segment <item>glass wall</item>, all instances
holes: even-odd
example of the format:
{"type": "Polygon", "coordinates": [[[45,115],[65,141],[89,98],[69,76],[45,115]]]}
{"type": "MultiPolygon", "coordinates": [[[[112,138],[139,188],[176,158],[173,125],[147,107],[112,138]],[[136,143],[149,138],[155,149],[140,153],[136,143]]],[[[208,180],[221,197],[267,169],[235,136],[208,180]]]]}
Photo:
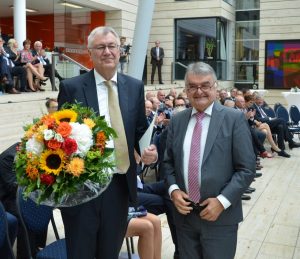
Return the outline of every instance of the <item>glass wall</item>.
{"type": "Polygon", "coordinates": [[[226,62],[227,58],[226,49],[226,22],[217,17],[218,18],[203,18],[181,19],[175,20],[175,27],[176,31],[175,35],[176,39],[175,42],[175,64],[174,79],[179,80],[183,79],[185,71],[184,65],[197,61],[202,61],[208,63],[215,69],[218,79],[226,80],[226,62]]]}
{"type": "Polygon", "coordinates": [[[236,34],[235,43],[235,83],[236,87],[241,88],[252,88],[253,84],[257,84],[258,78],[259,49],[259,21],[260,17],[259,8],[259,1],[253,0],[246,1],[240,0],[236,0],[236,26],[235,30],[236,34]]]}

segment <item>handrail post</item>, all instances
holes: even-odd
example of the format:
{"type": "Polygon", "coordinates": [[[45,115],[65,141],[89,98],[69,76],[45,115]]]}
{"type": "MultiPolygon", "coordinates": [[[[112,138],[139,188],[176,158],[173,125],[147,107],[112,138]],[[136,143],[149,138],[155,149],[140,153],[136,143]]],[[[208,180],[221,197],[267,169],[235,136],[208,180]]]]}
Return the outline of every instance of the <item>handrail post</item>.
{"type": "Polygon", "coordinates": [[[53,82],[52,87],[52,91],[57,91],[57,89],[55,83],[55,56],[57,56],[57,53],[51,53],[51,61],[52,65],[51,67],[52,71],[51,76],[51,82],[53,82]]]}

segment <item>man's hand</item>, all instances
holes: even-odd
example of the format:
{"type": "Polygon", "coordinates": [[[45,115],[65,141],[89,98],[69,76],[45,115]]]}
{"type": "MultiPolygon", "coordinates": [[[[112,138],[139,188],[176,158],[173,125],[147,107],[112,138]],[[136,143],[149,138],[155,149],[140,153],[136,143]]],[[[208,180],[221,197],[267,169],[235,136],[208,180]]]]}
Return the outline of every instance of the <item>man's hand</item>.
{"type": "Polygon", "coordinates": [[[203,206],[207,206],[206,207],[200,214],[200,217],[205,220],[210,221],[216,221],[224,209],[223,205],[220,202],[217,198],[209,198],[205,200],[199,205],[203,206]]]}
{"type": "Polygon", "coordinates": [[[149,147],[145,148],[143,152],[141,157],[141,161],[146,165],[148,165],[156,162],[158,158],[158,156],[157,149],[155,145],[151,144],[149,147]]]}
{"type": "Polygon", "coordinates": [[[193,209],[194,208],[187,206],[191,203],[184,200],[189,198],[189,197],[186,193],[178,189],[176,190],[174,190],[171,194],[171,198],[173,202],[179,213],[186,215],[190,213],[193,209]]]}

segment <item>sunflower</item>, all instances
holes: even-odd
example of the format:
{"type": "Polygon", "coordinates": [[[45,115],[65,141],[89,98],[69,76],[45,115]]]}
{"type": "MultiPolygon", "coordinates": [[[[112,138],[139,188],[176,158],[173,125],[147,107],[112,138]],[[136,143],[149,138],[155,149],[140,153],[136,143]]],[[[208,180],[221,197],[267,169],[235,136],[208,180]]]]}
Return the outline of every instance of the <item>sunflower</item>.
{"type": "Polygon", "coordinates": [[[64,164],[64,154],[63,150],[59,149],[55,150],[47,150],[43,152],[40,158],[40,166],[45,172],[49,174],[52,173],[56,175],[60,175],[59,174],[63,168],[64,164]]]}
{"type": "Polygon", "coordinates": [[[88,118],[84,118],[83,122],[84,120],[84,124],[85,124],[91,129],[96,125],[94,121],[92,119],[88,118]]]}
{"type": "Polygon", "coordinates": [[[54,113],[53,115],[58,125],[61,122],[76,122],[78,114],[74,111],[69,109],[65,109],[54,113]]]}
{"type": "Polygon", "coordinates": [[[80,175],[84,170],[84,160],[78,157],[74,157],[67,166],[66,168],[68,172],[77,177],[81,176],[80,175]]]}

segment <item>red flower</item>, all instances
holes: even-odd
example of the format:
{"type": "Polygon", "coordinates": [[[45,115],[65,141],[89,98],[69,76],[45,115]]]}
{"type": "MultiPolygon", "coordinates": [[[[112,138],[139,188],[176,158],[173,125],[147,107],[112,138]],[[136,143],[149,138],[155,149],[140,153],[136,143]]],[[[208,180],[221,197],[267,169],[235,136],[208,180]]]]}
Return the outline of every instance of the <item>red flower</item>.
{"type": "Polygon", "coordinates": [[[55,177],[52,175],[46,174],[42,174],[41,176],[40,174],[40,179],[42,183],[48,185],[52,185],[55,181],[55,177]]]}
{"type": "Polygon", "coordinates": [[[76,141],[75,140],[71,138],[66,138],[64,142],[62,148],[67,155],[71,155],[72,154],[76,151],[78,146],[77,145],[76,141]]]}

